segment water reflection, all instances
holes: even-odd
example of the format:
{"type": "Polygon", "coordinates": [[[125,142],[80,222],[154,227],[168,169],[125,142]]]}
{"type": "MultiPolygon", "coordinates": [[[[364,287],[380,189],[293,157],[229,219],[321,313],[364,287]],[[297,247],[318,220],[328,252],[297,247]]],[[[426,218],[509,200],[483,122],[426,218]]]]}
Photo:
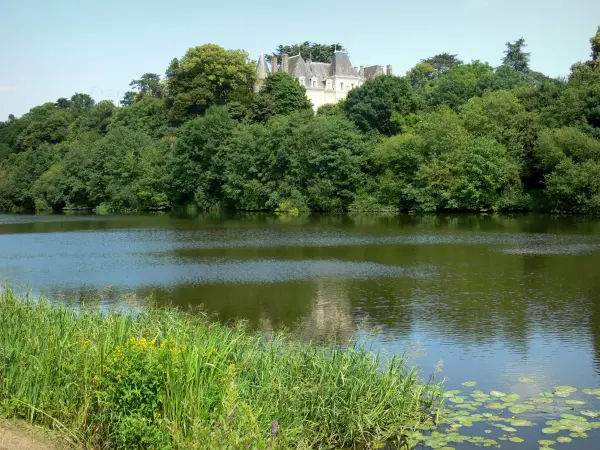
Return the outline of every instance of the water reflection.
{"type": "Polygon", "coordinates": [[[268,332],[276,329],[301,327],[308,338],[320,340],[332,335],[348,340],[364,322],[381,329],[376,345],[399,351],[409,342],[419,341],[425,353],[425,366],[430,367],[443,358],[449,379],[469,378],[469,365],[477,364],[477,371],[497,382],[512,383],[517,372],[531,371],[548,380],[571,382],[561,361],[576,354],[570,365],[588,385],[597,383],[600,364],[600,219],[578,217],[469,215],[416,216],[378,215],[317,216],[283,219],[274,215],[248,214],[231,216],[159,214],[143,216],[48,216],[0,215],[0,276],[21,287],[66,302],[134,308],[149,301],[185,308],[201,305],[224,321],[245,318],[251,327],[268,332]]]}

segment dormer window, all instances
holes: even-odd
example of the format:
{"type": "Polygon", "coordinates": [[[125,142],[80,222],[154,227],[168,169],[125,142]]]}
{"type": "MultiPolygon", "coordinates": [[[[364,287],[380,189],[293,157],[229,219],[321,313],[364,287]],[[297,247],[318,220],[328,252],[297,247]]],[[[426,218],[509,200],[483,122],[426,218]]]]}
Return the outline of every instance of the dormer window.
{"type": "Polygon", "coordinates": [[[304,86],[305,84],[305,77],[299,77],[298,80],[300,85],[304,86]]]}
{"type": "Polygon", "coordinates": [[[318,82],[317,78],[311,78],[311,87],[316,88],[318,87],[318,82]]]}
{"type": "Polygon", "coordinates": [[[326,89],[330,90],[333,89],[332,80],[326,80],[326,89]]]}

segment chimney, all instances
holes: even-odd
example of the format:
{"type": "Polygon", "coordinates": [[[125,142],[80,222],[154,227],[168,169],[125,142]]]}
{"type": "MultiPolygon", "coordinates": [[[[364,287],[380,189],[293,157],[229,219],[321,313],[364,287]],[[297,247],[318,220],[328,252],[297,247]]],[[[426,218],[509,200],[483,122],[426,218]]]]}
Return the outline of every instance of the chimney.
{"type": "Polygon", "coordinates": [[[281,71],[287,73],[288,73],[288,54],[286,53],[285,52],[282,56],[281,71]]]}
{"type": "Polygon", "coordinates": [[[388,75],[392,75],[392,65],[387,65],[386,68],[386,74],[388,75]]]}
{"type": "Polygon", "coordinates": [[[365,74],[364,71],[364,67],[362,64],[359,69],[359,76],[363,78],[364,78],[365,74]]]}
{"type": "Polygon", "coordinates": [[[278,57],[275,55],[274,54],[271,58],[272,68],[272,73],[276,73],[278,70],[278,57]]]}

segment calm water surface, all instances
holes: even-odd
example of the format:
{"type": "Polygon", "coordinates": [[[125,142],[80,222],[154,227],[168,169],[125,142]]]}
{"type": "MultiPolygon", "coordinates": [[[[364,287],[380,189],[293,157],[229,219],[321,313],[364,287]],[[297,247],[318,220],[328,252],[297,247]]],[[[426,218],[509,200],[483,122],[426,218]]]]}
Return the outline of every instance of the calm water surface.
{"type": "MultiPolygon", "coordinates": [[[[192,218],[174,215],[120,216],[68,216],[0,215],[0,278],[19,288],[69,303],[98,302],[103,307],[113,306],[135,308],[152,298],[159,303],[179,306],[202,305],[224,321],[243,318],[258,330],[300,327],[311,338],[366,336],[369,329],[379,331],[368,339],[371,346],[393,353],[412,345],[425,376],[441,365],[447,388],[459,388],[462,381],[475,380],[482,391],[494,389],[532,396],[562,384],[586,388],[600,388],[600,218],[528,216],[328,216],[293,218],[249,214],[226,217],[206,215],[192,218]],[[523,376],[535,378],[535,384],[518,383],[523,376]]],[[[537,439],[554,439],[541,434],[538,428],[518,434],[527,440],[524,444],[502,443],[503,448],[538,448],[537,439]]],[[[590,437],[561,447],[584,449],[600,449],[600,432],[592,431],[590,437]]],[[[538,423],[553,418],[546,414],[538,423]]]]}

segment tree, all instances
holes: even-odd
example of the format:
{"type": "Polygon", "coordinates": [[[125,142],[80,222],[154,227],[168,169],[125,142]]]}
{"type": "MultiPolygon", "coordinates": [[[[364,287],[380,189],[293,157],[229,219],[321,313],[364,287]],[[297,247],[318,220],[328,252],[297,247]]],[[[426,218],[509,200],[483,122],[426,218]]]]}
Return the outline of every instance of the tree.
{"type": "Polygon", "coordinates": [[[110,129],[117,127],[125,127],[144,132],[150,136],[157,138],[174,135],[177,131],[169,125],[168,114],[164,100],[147,96],[129,106],[115,109],[109,128],[110,129]]]}
{"type": "Polygon", "coordinates": [[[119,102],[121,106],[127,106],[131,105],[134,101],[136,97],[137,93],[133,91],[127,91],[124,95],[123,99],[119,102]]]}
{"type": "Polygon", "coordinates": [[[350,91],[343,105],[344,113],[363,131],[376,130],[385,135],[393,135],[400,131],[400,118],[416,111],[416,103],[413,97],[411,87],[407,79],[390,75],[383,75],[368,80],[361,86],[350,91]]]}
{"type": "Polygon", "coordinates": [[[110,123],[113,115],[117,109],[111,100],[103,100],[91,107],[84,110],[74,122],[74,132],[94,132],[103,135],[107,134],[110,123]]]}
{"type": "Polygon", "coordinates": [[[209,108],[214,105],[222,105],[230,101],[238,101],[249,104],[252,99],[252,92],[256,76],[254,65],[248,59],[247,53],[240,50],[226,50],[217,45],[209,44],[189,49],[181,60],[174,59],[171,63],[167,72],[167,105],[171,121],[175,124],[180,124],[189,119],[201,115],[209,108]]]}
{"type": "Polygon", "coordinates": [[[521,104],[518,99],[512,92],[501,90],[484,94],[483,97],[472,97],[461,109],[460,114],[466,129],[476,136],[491,138],[504,145],[513,162],[519,165],[524,172],[526,168],[526,159],[534,141],[535,131],[532,127],[533,119],[521,104]]]}
{"type": "Polygon", "coordinates": [[[530,53],[524,52],[523,50],[527,45],[523,37],[513,42],[506,42],[506,49],[504,52],[505,56],[502,61],[505,66],[511,67],[521,73],[526,73],[529,69],[530,53]]]}
{"type": "Polygon", "coordinates": [[[434,78],[436,74],[436,69],[432,64],[423,62],[416,65],[406,74],[407,78],[411,84],[414,89],[422,89],[426,87],[434,78]]]}
{"type": "Polygon", "coordinates": [[[144,97],[150,97],[162,99],[164,96],[164,90],[165,88],[161,80],[159,75],[151,73],[145,73],[140,79],[131,81],[130,86],[134,90],[126,92],[123,99],[120,103],[125,106],[129,105],[136,101],[140,101],[144,97]]]}
{"type": "Polygon", "coordinates": [[[220,166],[219,155],[220,150],[226,146],[236,125],[235,121],[231,118],[226,107],[219,106],[209,109],[204,116],[191,120],[180,128],[173,151],[173,157],[170,172],[170,184],[176,204],[186,204],[193,203],[200,207],[205,208],[213,206],[219,202],[222,171],[220,166]]]}
{"type": "Polygon", "coordinates": [[[592,161],[586,161],[581,163],[577,163],[570,159],[565,159],[558,165],[554,171],[546,176],[546,192],[551,208],[555,211],[564,211],[585,214],[596,214],[600,213],[600,162],[592,161]]]}
{"type": "Polygon", "coordinates": [[[453,68],[462,65],[464,62],[458,59],[456,54],[454,55],[447,53],[443,53],[421,60],[421,64],[427,64],[432,66],[436,73],[436,74],[441,75],[453,68]]]}
{"type": "Polygon", "coordinates": [[[67,109],[72,107],[72,103],[69,99],[62,97],[56,100],[56,107],[62,109],[67,109]]]}
{"type": "Polygon", "coordinates": [[[79,93],[75,93],[71,98],[71,103],[73,108],[77,110],[82,110],[90,108],[96,103],[91,96],[87,94],[79,93]]]}
{"type": "Polygon", "coordinates": [[[270,75],[267,79],[263,87],[256,96],[252,108],[254,120],[258,122],[265,122],[273,116],[289,114],[296,111],[310,110],[313,106],[306,96],[306,89],[302,86],[292,77],[288,74],[283,72],[277,72],[270,75]]]}
{"type": "Polygon", "coordinates": [[[456,111],[471,98],[481,93],[478,87],[480,80],[493,72],[493,68],[488,64],[475,61],[474,62],[454,67],[446,72],[444,76],[437,78],[430,88],[426,92],[426,101],[431,109],[441,105],[445,105],[449,106],[456,111]]]}
{"type": "MultiPolygon", "coordinates": [[[[274,54],[279,56],[286,54],[293,56],[300,54],[304,60],[310,59],[315,62],[328,62],[335,51],[346,51],[342,44],[320,44],[307,41],[302,43],[290,45],[279,45],[276,49],[274,54]]],[[[267,62],[271,62],[272,55],[266,55],[267,62]]]]}
{"type": "Polygon", "coordinates": [[[597,69],[600,64],[600,26],[599,26],[595,35],[590,39],[591,49],[592,51],[591,56],[592,60],[591,61],[591,65],[597,69]]]}

